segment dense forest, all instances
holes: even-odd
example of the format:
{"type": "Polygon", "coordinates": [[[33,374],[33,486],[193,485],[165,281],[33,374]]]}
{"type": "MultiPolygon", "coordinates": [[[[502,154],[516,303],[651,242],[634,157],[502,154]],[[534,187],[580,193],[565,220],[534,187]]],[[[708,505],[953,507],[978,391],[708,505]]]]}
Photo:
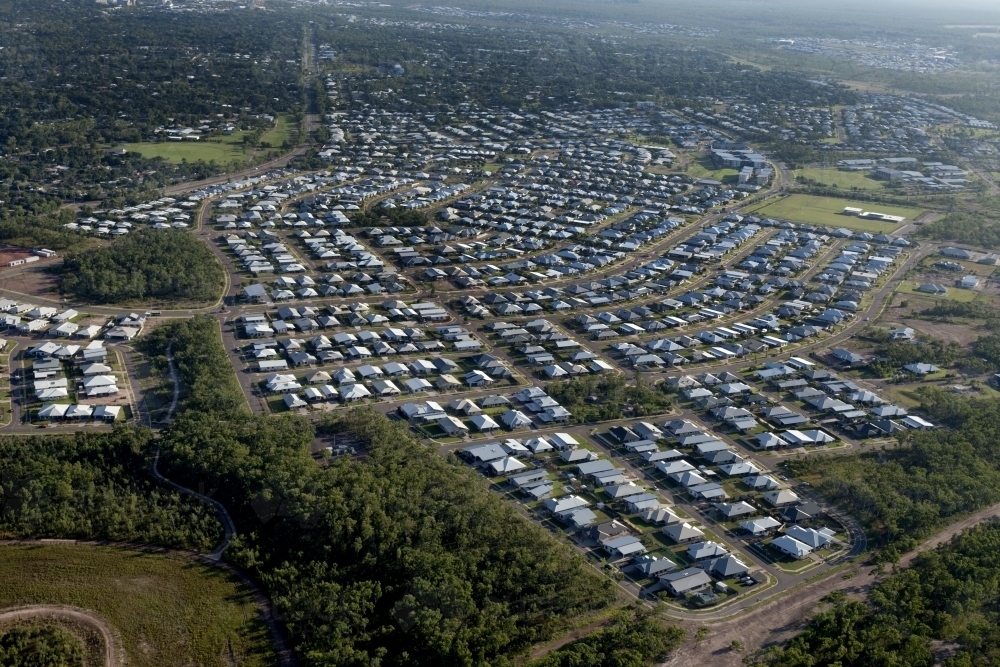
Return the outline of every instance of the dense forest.
{"type": "Polygon", "coordinates": [[[994,665],[1000,660],[1000,611],[996,603],[1000,593],[1000,522],[995,521],[967,531],[945,546],[918,556],[912,567],[891,576],[873,590],[867,603],[855,600],[838,600],[834,607],[811,618],[805,631],[784,646],[766,649],[746,662],[756,667],[930,667],[936,664],[946,667],[966,667],[994,665]],[[957,643],[958,653],[941,661],[935,654],[935,642],[945,656],[950,651],[939,643],[957,643]]]}
{"type": "Polygon", "coordinates": [[[53,625],[17,627],[4,631],[0,631],[0,664],[4,667],[85,667],[85,652],[80,640],[67,630],[53,625]]]}
{"type": "MultiPolygon", "coordinates": [[[[323,469],[307,453],[315,432],[308,422],[291,416],[277,419],[252,416],[243,403],[231,371],[219,373],[225,361],[217,326],[211,318],[199,317],[173,325],[147,347],[171,342],[184,386],[182,411],[163,438],[164,460],[172,477],[218,489],[215,497],[228,506],[240,532],[226,556],[263,583],[283,618],[304,665],[434,664],[439,665],[509,665],[531,645],[552,636],[582,614],[607,607],[615,598],[613,585],[565,546],[519,516],[468,469],[422,446],[402,427],[373,411],[361,409],[328,419],[321,429],[351,439],[365,452],[361,458],[342,457],[323,469]]],[[[648,652],[667,651],[676,639],[676,630],[664,638],[651,637],[648,652]]],[[[620,629],[597,648],[603,653],[628,631],[620,629]]],[[[582,659],[559,664],[596,665],[582,659]]],[[[580,647],[581,657],[594,651],[580,647]]]]}
{"type": "Polygon", "coordinates": [[[988,249],[1000,248],[1000,220],[991,215],[976,215],[964,213],[949,213],[936,220],[921,227],[918,232],[919,236],[932,240],[941,241],[953,241],[988,249]]]}
{"type": "Polygon", "coordinates": [[[904,446],[846,456],[810,457],[788,461],[788,468],[794,475],[814,482],[818,491],[841,505],[864,526],[876,548],[882,548],[881,558],[893,560],[953,518],[1000,501],[1000,400],[967,398],[932,387],[921,390],[922,409],[935,421],[950,428],[921,433],[907,432],[904,446]]]}
{"type": "Polygon", "coordinates": [[[123,303],[141,301],[165,301],[212,302],[220,296],[225,274],[223,267],[206,245],[189,233],[177,230],[161,230],[141,229],[108,244],[68,255],[64,262],[62,274],[62,291],[79,298],[98,303],[123,303]]]}
{"type": "Polygon", "coordinates": [[[162,491],[147,474],[151,432],[121,426],[112,432],[81,433],[55,437],[0,437],[0,534],[12,537],[50,537],[118,540],[209,550],[222,538],[221,528],[212,510],[186,497],[162,491]]]}
{"type": "Polygon", "coordinates": [[[661,660],[678,646],[686,634],[677,626],[665,626],[654,618],[649,610],[632,613],[624,610],[617,613],[608,627],[597,630],[531,663],[529,667],[642,667],[661,660]]]}

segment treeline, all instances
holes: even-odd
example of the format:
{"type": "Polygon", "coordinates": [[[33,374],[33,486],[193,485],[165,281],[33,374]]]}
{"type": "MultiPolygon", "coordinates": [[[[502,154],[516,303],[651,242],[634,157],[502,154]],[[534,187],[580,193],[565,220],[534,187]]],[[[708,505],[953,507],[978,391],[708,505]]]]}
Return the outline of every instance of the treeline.
{"type": "Polygon", "coordinates": [[[38,209],[32,210],[8,209],[6,213],[0,213],[0,241],[10,245],[31,248],[46,248],[56,250],[61,250],[78,245],[83,238],[80,234],[66,229],[64,225],[75,220],[75,215],[71,209],[57,209],[55,202],[34,202],[38,209]]]}
{"type": "Polygon", "coordinates": [[[212,510],[189,498],[159,489],[147,472],[151,433],[145,430],[121,427],[111,432],[96,432],[54,437],[8,437],[0,439],[0,533],[10,537],[72,538],[117,540],[205,550],[210,550],[222,537],[221,528],[212,510]]]}
{"type": "Polygon", "coordinates": [[[64,628],[48,624],[38,626],[16,627],[0,632],[0,665],[7,667],[85,667],[85,651],[80,639],[64,628]]]}
{"type": "Polygon", "coordinates": [[[917,232],[918,236],[937,241],[953,241],[990,249],[1000,248],[1000,220],[990,216],[961,213],[949,213],[935,221],[924,225],[917,232]]]}
{"type": "Polygon", "coordinates": [[[950,427],[923,433],[906,432],[903,446],[847,456],[809,457],[788,462],[789,470],[797,477],[814,480],[817,491],[834,501],[860,522],[875,547],[883,549],[879,558],[893,560],[955,517],[1000,501],[1000,400],[968,398],[930,387],[921,390],[921,407],[934,422],[950,427]]]}
{"type": "Polygon", "coordinates": [[[192,235],[183,231],[140,229],[106,245],[66,256],[62,273],[62,290],[79,298],[98,303],[118,303],[149,300],[206,302],[218,299],[224,280],[224,269],[207,246],[192,235]]]}
{"type": "MultiPolygon", "coordinates": [[[[359,447],[363,458],[342,457],[324,468],[315,464],[308,452],[315,431],[307,421],[292,417],[253,417],[233,395],[238,391],[213,320],[202,316],[175,325],[147,346],[170,344],[185,386],[183,409],[163,437],[164,463],[172,478],[214,489],[235,520],[239,534],[226,556],[262,583],[285,623],[300,660],[304,665],[511,665],[530,645],[554,636],[582,614],[607,607],[616,599],[612,583],[540,528],[524,520],[465,466],[449,461],[415,441],[404,427],[371,410],[361,409],[328,418],[321,429],[359,447]]],[[[617,625],[586,644],[555,653],[544,665],[640,665],[675,645],[678,631],[652,635],[640,645],[632,625],[617,625]],[[602,656],[618,656],[606,663],[602,656]]]]}
{"type": "Polygon", "coordinates": [[[996,603],[1000,593],[1000,523],[995,521],[965,532],[945,546],[918,556],[912,567],[891,576],[872,591],[868,602],[839,600],[834,607],[813,617],[804,631],[784,646],[763,650],[746,661],[755,667],[866,667],[870,666],[929,667],[936,665],[947,667],[966,667],[994,665],[1000,661],[1000,611],[996,603]],[[942,660],[934,655],[935,642],[958,644],[957,654],[942,660]]]}
{"type": "Polygon", "coordinates": [[[641,611],[622,611],[616,614],[609,626],[593,632],[588,635],[530,663],[530,667],[641,667],[659,662],[680,645],[686,634],[678,626],[666,626],[652,616],[651,611],[641,611]]]}

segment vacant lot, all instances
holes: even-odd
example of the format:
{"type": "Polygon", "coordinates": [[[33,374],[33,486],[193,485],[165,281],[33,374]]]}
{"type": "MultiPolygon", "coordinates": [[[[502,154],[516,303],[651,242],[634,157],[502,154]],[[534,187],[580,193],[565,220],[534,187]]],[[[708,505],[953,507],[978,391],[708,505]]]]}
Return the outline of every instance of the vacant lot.
{"type": "Polygon", "coordinates": [[[701,179],[704,178],[722,181],[735,181],[738,175],[738,170],[730,168],[717,169],[709,157],[700,157],[691,161],[686,170],[690,176],[701,179]]]}
{"type": "Polygon", "coordinates": [[[943,296],[939,296],[916,291],[917,287],[924,282],[931,282],[929,281],[923,281],[919,283],[911,280],[903,280],[897,292],[900,294],[914,294],[924,297],[934,299],[948,299],[963,302],[972,302],[980,293],[976,291],[954,287],[946,282],[937,281],[948,288],[947,294],[943,296]]]}
{"type": "Polygon", "coordinates": [[[275,657],[257,608],[247,589],[223,572],[176,557],[103,547],[47,545],[43,546],[0,546],[0,609],[36,604],[68,605],[96,611],[118,633],[129,664],[137,667],[240,666],[261,667],[275,664],[275,657]]]}
{"type": "Polygon", "coordinates": [[[875,233],[887,233],[899,228],[901,224],[874,221],[841,214],[845,207],[856,207],[891,215],[902,216],[911,221],[924,211],[919,209],[851,201],[846,199],[795,194],[764,205],[754,210],[758,215],[796,222],[835,227],[842,227],[875,233]]]}
{"type": "Polygon", "coordinates": [[[828,186],[835,186],[840,189],[847,190],[853,189],[872,190],[881,190],[884,186],[882,182],[871,178],[864,172],[848,172],[830,168],[808,168],[793,171],[793,177],[801,176],[828,186]]]}

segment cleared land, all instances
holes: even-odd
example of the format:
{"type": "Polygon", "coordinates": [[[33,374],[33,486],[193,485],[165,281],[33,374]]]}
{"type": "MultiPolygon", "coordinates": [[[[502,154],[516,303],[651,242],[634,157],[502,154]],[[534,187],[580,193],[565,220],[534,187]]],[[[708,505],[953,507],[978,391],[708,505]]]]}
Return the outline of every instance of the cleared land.
{"type": "Polygon", "coordinates": [[[958,288],[947,285],[948,291],[946,295],[940,296],[916,291],[916,289],[921,283],[909,280],[905,280],[899,285],[898,294],[914,294],[923,297],[935,299],[944,299],[953,300],[961,302],[972,302],[980,293],[976,291],[958,288]]]}
{"type": "Polygon", "coordinates": [[[792,171],[793,178],[802,177],[830,186],[835,186],[840,189],[848,190],[852,189],[873,190],[880,190],[884,188],[883,182],[870,178],[865,172],[850,172],[829,168],[808,168],[792,171]]]}
{"type": "Polygon", "coordinates": [[[139,667],[185,667],[189,665],[240,665],[250,667],[274,666],[276,661],[265,627],[250,592],[224,572],[173,556],[105,547],[58,545],[30,546],[8,545],[0,547],[0,609],[40,604],[61,605],[93,610],[112,626],[131,665],[139,667]]]}
{"type": "Polygon", "coordinates": [[[899,228],[903,223],[891,223],[864,219],[841,214],[845,207],[856,207],[891,215],[902,216],[909,222],[924,212],[920,209],[853,201],[846,199],[795,194],[764,205],[753,210],[759,215],[796,222],[834,227],[842,227],[875,233],[887,233],[899,228]]]}
{"type": "Polygon", "coordinates": [[[722,181],[728,180],[735,180],[738,175],[738,170],[730,168],[717,169],[709,157],[702,157],[690,161],[685,171],[691,176],[697,178],[704,178],[722,181]]]}
{"type": "MultiPolygon", "coordinates": [[[[221,136],[195,141],[140,142],[126,145],[126,150],[139,152],[146,158],[160,157],[171,162],[179,163],[183,161],[194,162],[201,160],[208,162],[214,161],[220,164],[236,163],[242,164],[256,153],[252,147],[244,151],[243,138],[249,132],[239,131],[227,136],[221,136]]],[[[273,127],[261,135],[260,142],[269,144],[271,148],[281,148],[282,144],[290,137],[293,129],[291,120],[283,115],[277,118],[273,127]]],[[[271,149],[260,148],[256,151],[266,151],[271,149]]]]}

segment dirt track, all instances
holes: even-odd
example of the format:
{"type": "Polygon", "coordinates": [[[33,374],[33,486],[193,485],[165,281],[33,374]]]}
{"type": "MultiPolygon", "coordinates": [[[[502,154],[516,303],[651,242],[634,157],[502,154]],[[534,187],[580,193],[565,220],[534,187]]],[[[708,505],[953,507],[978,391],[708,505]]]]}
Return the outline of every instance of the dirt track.
{"type": "MultiPolygon", "coordinates": [[[[800,589],[795,589],[735,619],[718,622],[686,622],[682,624],[688,631],[688,641],[664,664],[671,667],[687,667],[693,665],[710,665],[714,667],[740,667],[745,654],[729,651],[732,640],[740,640],[748,653],[761,647],[786,641],[799,632],[824,597],[832,591],[841,591],[852,597],[867,595],[873,585],[881,580],[872,567],[855,566],[800,589]],[[699,642],[694,641],[695,632],[702,625],[711,629],[708,637],[699,642]]],[[[918,554],[942,545],[964,530],[991,518],[1000,517],[1000,503],[982,510],[949,526],[903,557],[896,567],[904,567],[910,564],[918,554]]]]}
{"type": "Polygon", "coordinates": [[[47,605],[34,605],[18,609],[0,612],[0,623],[18,620],[26,620],[40,618],[57,618],[66,619],[90,627],[101,635],[104,646],[104,667],[118,667],[121,653],[116,646],[113,633],[108,625],[101,619],[91,612],[70,607],[47,605]]]}

